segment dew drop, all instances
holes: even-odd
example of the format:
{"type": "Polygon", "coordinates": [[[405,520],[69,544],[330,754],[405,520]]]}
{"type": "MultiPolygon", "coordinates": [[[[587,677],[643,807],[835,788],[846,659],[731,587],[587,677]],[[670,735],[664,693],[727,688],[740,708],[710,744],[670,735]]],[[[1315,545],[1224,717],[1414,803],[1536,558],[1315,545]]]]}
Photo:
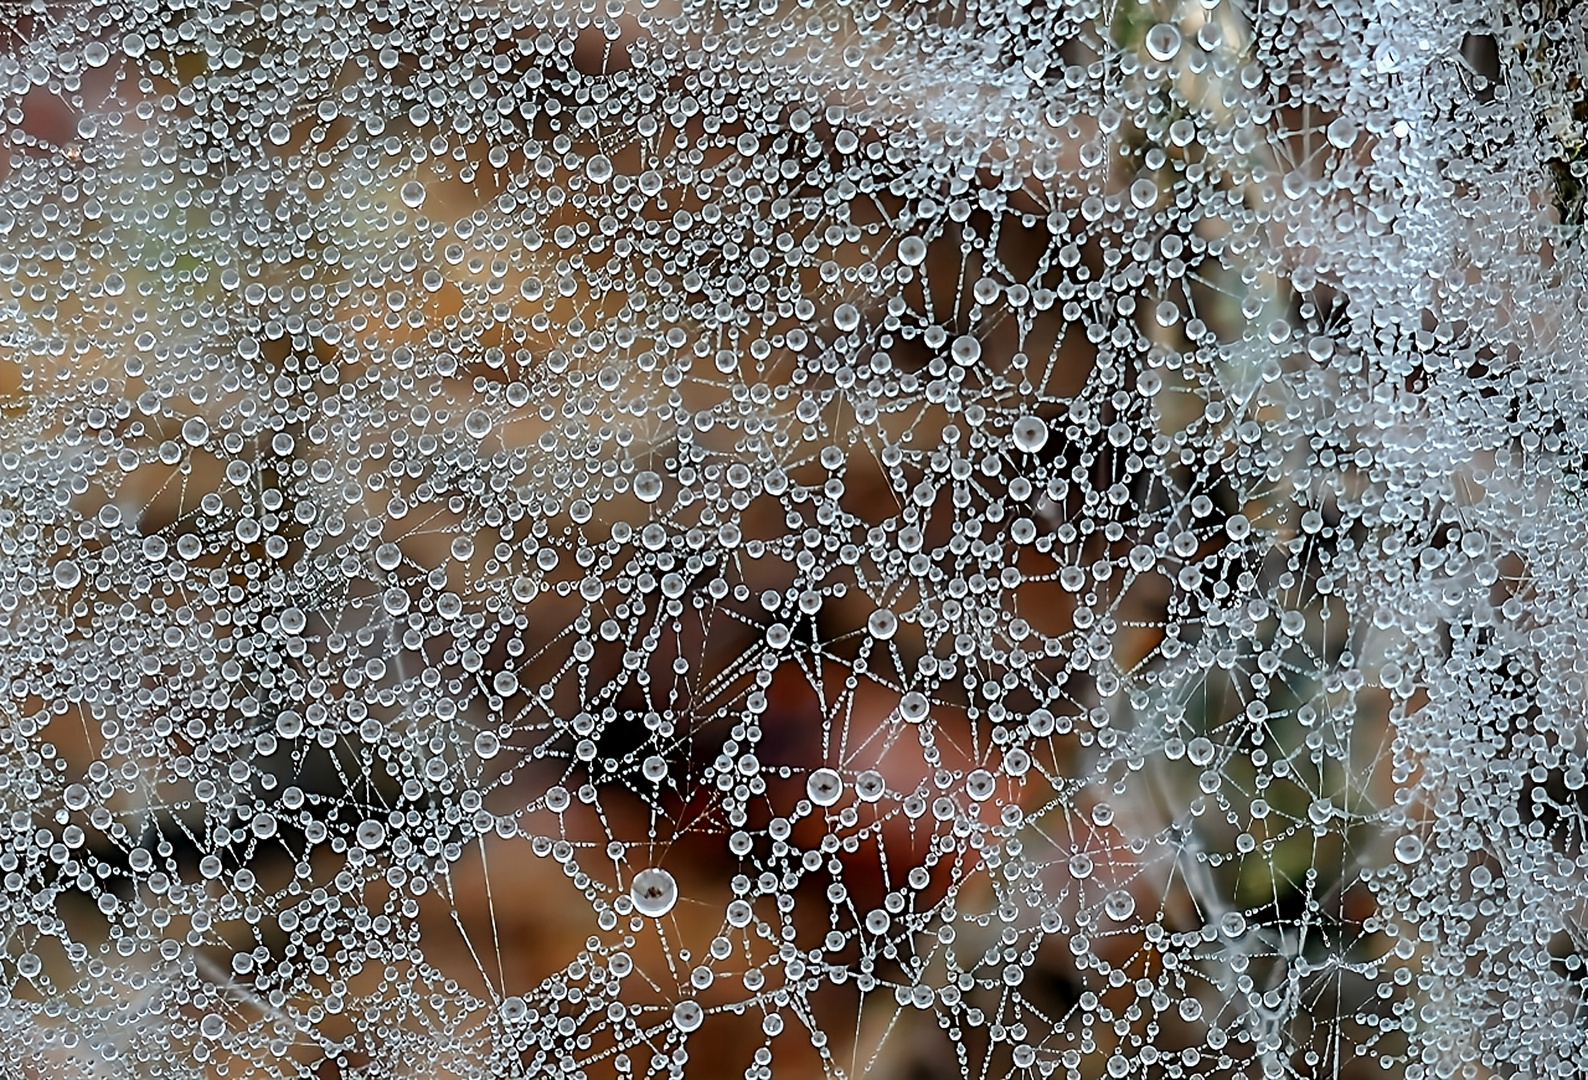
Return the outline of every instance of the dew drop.
{"type": "Polygon", "coordinates": [[[678,898],[677,885],[672,875],[664,869],[652,867],[641,871],[634,876],[630,890],[635,909],[639,914],[654,918],[664,916],[672,910],[678,898]]]}
{"type": "Polygon", "coordinates": [[[970,335],[962,335],[953,342],[951,352],[955,361],[962,365],[969,366],[982,356],[982,348],[980,342],[974,337],[970,335]]]}
{"type": "Polygon", "coordinates": [[[1016,420],[1011,430],[1011,441],[1016,449],[1025,453],[1034,453],[1041,450],[1046,445],[1049,435],[1048,424],[1041,418],[1033,415],[1027,415],[1016,420]]]}
{"type": "Polygon", "coordinates": [[[1177,27],[1169,23],[1159,23],[1151,28],[1144,37],[1147,51],[1152,58],[1160,62],[1168,62],[1176,56],[1181,46],[1182,37],[1177,27]]]}
{"type": "Polygon", "coordinates": [[[890,640],[897,631],[898,623],[897,618],[892,611],[885,609],[878,609],[869,616],[867,623],[867,629],[874,638],[881,640],[890,640]]]}
{"type": "Polygon", "coordinates": [[[856,794],[863,802],[875,802],[882,797],[886,789],[885,779],[880,772],[873,770],[862,771],[856,778],[855,783],[856,794]]]}
{"type": "Polygon", "coordinates": [[[1358,133],[1358,125],[1348,117],[1342,116],[1333,120],[1326,129],[1326,136],[1330,144],[1339,149],[1347,149],[1355,143],[1358,133]]]}
{"type": "Polygon", "coordinates": [[[842,795],[843,787],[843,779],[834,769],[822,768],[812,772],[808,778],[806,788],[808,797],[813,804],[819,807],[827,807],[836,803],[842,795]]]}
{"type": "Polygon", "coordinates": [[[643,503],[654,503],[659,499],[663,490],[663,482],[659,474],[653,471],[645,470],[636,474],[633,481],[633,492],[643,503]]]}
{"type": "Polygon", "coordinates": [[[385,840],[386,832],[386,825],[378,820],[370,819],[361,823],[357,830],[357,840],[361,847],[370,850],[380,847],[385,840]]]}
{"type": "Polygon", "coordinates": [[[1105,912],[1109,918],[1117,922],[1123,922],[1129,919],[1134,913],[1136,905],[1134,898],[1128,890],[1120,889],[1110,893],[1105,900],[1104,907],[1105,912]]]}
{"type": "Polygon", "coordinates": [[[690,1033],[696,1030],[702,1025],[705,1014],[703,1008],[696,1002],[692,1000],[679,1001],[674,1007],[672,1014],[672,1023],[677,1030],[683,1033],[690,1033]]]}

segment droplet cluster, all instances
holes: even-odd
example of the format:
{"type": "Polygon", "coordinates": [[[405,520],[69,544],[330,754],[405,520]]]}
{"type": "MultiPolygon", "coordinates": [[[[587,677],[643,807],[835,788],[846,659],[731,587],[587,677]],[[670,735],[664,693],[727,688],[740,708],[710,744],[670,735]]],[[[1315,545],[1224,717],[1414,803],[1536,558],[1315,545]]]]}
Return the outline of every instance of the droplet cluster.
{"type": "Polygon", "coordinates": [[[1580,15],[1555,5],[1190,0],[1018,2],[551,0],[544,3],[80,2],[0,15],[0,1075],[80,1077],[1229,1077],[1577,1077],[1588,1052],[1588,759],[1585,755],[1588,372],[1582,207],[1588,184],[1580,15]]]}

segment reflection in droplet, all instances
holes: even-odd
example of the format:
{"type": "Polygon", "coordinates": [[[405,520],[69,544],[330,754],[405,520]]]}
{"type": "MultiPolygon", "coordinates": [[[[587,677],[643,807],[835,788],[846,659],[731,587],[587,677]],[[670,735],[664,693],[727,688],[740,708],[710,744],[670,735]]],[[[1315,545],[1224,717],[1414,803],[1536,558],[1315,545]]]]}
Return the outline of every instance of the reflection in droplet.
{"type": "Polygon", "coordinates": [[[672,875],[665,870],[653,867],[641,871],[634,876],[630,891],[635,911],[642,915],[658,918],[671,911],[678,899],[677,885],[672,875]]]}

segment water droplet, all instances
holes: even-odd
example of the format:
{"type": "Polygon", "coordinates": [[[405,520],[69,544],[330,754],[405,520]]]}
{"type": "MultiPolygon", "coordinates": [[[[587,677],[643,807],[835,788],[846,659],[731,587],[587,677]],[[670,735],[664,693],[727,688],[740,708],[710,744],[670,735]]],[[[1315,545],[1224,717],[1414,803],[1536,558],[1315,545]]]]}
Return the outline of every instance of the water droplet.
{"type": "Polygon", "coordinates": [[[633,878],[630,891],[635,911],[642,915],[657,918],[664,916],[674,907],[678,898],[677,885],[672,875],[664,869],[652,867],[641,871],[633,878]]]}
{"type": "Polygon", "coordinates": [[[1412,834],[1407,834],[1399,838],[1394,845],[1394,852],[1397,859],[1404,864],[1414,864],[1422,858],[1424,851],[1424,844],[1420,837],[1412,834]]]}
{"type": "Polygon", "coordinates": [[[643,503],[654,503],[659,499],[663,490],[663,482],[659,474],[653,471],[645,470],[636,474],[633,481],[633,492],[643,503]]]}
{"type": "Polygon", "coordinates": [[[844,784],[841,777],[835,770],[828,768],[820,768],[811,773],[807,781],[807,794],[811,802],[818,807],[827,807],[836,803],[842,794],[844,784]]]}
{"type": "Polygon", "coordinates": [[[868,618],[867,629],[872,636],[880,640],[887,640],[893,637],[897,629],[898,624],[897,617],[890,611],[886,609],[878,609],[868,618]]]}
{"type": "Polygon", "coordinates": [[[465,419],[465,430],[473,439],[483,439],[492,429],[492,420],[491,415],[482,410],[472,410],[465,419]]]}
{"type": "Polygon", "coordinates": [[[425,184],[416,180],[412,180],[405,183],[400,190],[400,198],[404,205],[412,209],[416,209],[425,203],[427,192],[425,184]]]}
{"type": "Polygon", "coordinates": [[[1330,144],[1336,148],[1343,149],[1351,147],[1356,140],[1358,133],[1357,123],[1344,115],[1333,120],[1326,129],[1326,136],[1330,144]]]}
{"type": "Polygon", "coordinates": [[[1177,27],[1168,23],[1159,23],[1151,28],[1144,37],[1147,51],[1152,58],[1160,62],[1168,62],[1176,56],[1181,46],[1182,39],[1181,34],[1177,27]]]}
{"type": "Polygon", "coordinates": [[[589,158],[586,164],[586,173],[590,180],[597,184],[603,184],[610,180],[614,171],[612,162],[605,155],[597,154],[589,158]]]}
{"type": "Polygon", "coordinates": [[[674,1007],[672,1015],[672,1023],[678,1031],[686,1034],[695,1031],[702,1025],[705,1013],[702,1007],[696,1002],[692,1000],[679,1001],[674,1007]]]}
{"type": "Polygon", "coordinates": [[[1133,915],[1136,906],[1134,898],[1128,890],[1120,889],[1110,893],[1105,900],[1104,907],[1105,912],[1109,918],[1117,922],[1122,922],[1128,919],[1133,915]]]}
{"type": "Polygon", "coordinates": [[[1044,448],[1049,436],[1048,425],[1042,418],[1029,414],[1016,420],[1011,430],[1011,439],[1016,449],[1026,453],[1034,453],[1044,448]]]}
{"type": "Polygon", "coordinates": [[[905,265],[915,267],[924,262],[928,251],[928,246],[924,240],[916,236],[906,236],[899,242],[898,255],[901,262],[905,265]]]}

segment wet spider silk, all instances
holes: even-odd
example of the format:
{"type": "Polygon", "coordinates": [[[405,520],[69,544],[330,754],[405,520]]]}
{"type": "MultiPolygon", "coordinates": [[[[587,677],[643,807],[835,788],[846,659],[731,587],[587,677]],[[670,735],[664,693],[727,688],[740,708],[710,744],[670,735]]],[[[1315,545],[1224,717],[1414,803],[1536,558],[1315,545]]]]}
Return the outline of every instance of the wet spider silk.
{"type": "Polygon", "coordinates": [[[1584,795],[1585,280],[1574,213],[1580,77],[1560,66],[1582,32],[1572,13],[1422,2],[884,3],[85,3],[9,12],[0,57],[0,876],[0,1015],[7,1075],[63,1077],[1398,1077],[1573,1076],[1583,1055],[1584,795]]]}

